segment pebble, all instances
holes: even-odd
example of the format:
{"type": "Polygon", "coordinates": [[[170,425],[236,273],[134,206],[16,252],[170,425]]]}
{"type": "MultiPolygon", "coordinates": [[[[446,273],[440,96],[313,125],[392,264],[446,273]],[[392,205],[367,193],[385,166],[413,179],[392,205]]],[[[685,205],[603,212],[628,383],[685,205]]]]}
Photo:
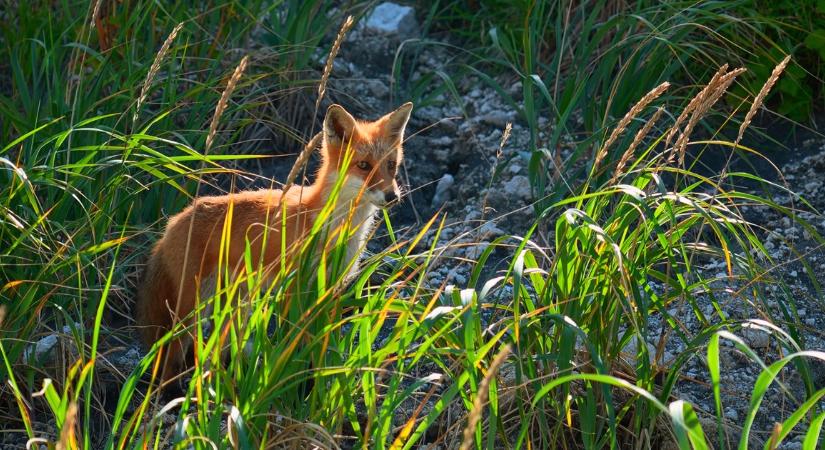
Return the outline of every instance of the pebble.
{"type": "Polygon", "coordinates": [[[486,239],[495,238],[504,235],[505,233],[504,231],[497,227],[493,221],[487,221],[480,227],[478,231],[480,238],[486,240],[486,239]]]}
{"type": "Polygon", "coordinates": [[[428,139],[428,143],[433,146],[444,147],[450,147],[453,143],[453,137],[446,135],[440,137],[428,139]]]}
{"type": "Polygon", "coordinates": [[[59,340],[57,334],[51,334],[38,340],[32,348],[31,347],[24,352],[24,360],[34,364],[37,361],[43,361],[51,352],[59,340]]]}
{"type": "Polygon", "coordinates": [[[365,81],[366,86],[375,97],[379,98],[383,98],[389,95],[389,88],[385,83],[380,80],[376,79],[370,79],[365,81]]]}
{"type": "Polygon", "coordinates": [[[532,194],[529,179],[523,175],[517,175],[504,184],[504,193],[508,196],[526,200],[530,199],[532,194]]]}
{"type": "Polygon", "coordinates": [[[476,261],[488,247],[490,243],[486,242],[482,242],[475,245],[470,246],[466,248],[465,253],[466,258],[476,261]]]}
{"type": "Polygon", "coordinates": [[[491,111],[481,116],[479,119],[482,123],[502,129],[505,128],[507,123],[512,121],[511,116],[507,113],[503,111],[491,111]]]}
{"type": "Polygon", "coordinates": [[[385,35],[389,37],[396,37],[400,39],[407,39],[415,37],[418,33],[418,24],[415,16],[415,12],[412,7],[399,5],[392,2],[383,2],[377,6],[367,18],[365,28],[369,31],[385,35]]]}
{"type": "Polygon", "coordinates": [[[747,345],[752,348],[767,348],[770,344],[770,339],[769,335],[765,332],[761,330],[750,328],[743,328],[741,331],[741,336],[744,340],[747,345]]]}
{"type": "Polygon", "coordinates": [[[436,189],[431,202],[431,207],[435,209],[439,208],[445,203],[450,200],[451,196],[450,190],[454,184],[454,177],[450,174],[444,174],[439,180],[436,186],[436,189]]]}

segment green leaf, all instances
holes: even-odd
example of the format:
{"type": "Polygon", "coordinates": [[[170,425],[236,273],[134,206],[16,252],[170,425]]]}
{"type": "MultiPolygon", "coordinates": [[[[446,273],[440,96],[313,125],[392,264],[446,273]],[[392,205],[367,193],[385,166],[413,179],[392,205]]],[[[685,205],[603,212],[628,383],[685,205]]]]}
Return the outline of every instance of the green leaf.
{"type": "Polygon", "coordinates": [[[696,449],[709,449],[706,439],[699,420],[690,404],[681,400],[673,401],[669,406],[669,411],[674,427],[673,431],[675,432],[680,449],[687,450],[691,448],[696,449]]]}
{"type": "Polygon", "coordinates": [[[825,30],[818,29],[809,33],[804,41],[804,45],[808,48],[816,50],[820,49],[825,48],[825,30]]]}
{"type": "Polygon", "coordinates": [[[813,421],[812,419],[811,425],[804,439],[803,444],[803,450],[816,450],[818,440],[825,421],[825,412],[818,415],[813,421]]]}

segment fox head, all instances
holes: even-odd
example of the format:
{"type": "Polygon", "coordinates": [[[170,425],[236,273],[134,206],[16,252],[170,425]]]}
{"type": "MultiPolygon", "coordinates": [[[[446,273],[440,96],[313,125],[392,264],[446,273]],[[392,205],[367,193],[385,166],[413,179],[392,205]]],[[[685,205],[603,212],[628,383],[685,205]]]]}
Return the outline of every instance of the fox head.
{"type": "Polygon", "coordinates": [[[366,201],[377,207],[383,207],[397,201],[401,195],[396,179],[397,171],[402,162],[403,155],[402,144],[406,125],[409,119],[413,104],[408,101],[397,109],[372,122],[357,120],[340,105],[334,104],[328,108],[323,124],[323,156],[328,176],[335,177],[342,173],[346,178],[342,190],[342,197],[366,201]],[[344,170],[344,161],[351,151],[351,159],[349,165],[344,170]]]}

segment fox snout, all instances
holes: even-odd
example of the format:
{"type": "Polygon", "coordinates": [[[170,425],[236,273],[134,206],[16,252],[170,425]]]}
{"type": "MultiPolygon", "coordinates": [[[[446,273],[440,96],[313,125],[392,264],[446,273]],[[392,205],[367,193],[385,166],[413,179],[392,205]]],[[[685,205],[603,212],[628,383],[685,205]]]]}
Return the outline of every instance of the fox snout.
{"type": "Polygon", "coordinates": [[[377,187],[375,187],[369,191],[369,200],[376,206],[381,207],[386,207],[391,206],[399,202],[401,195],[399,190],[394,184],[390,189],[385,191],[377,187]]]}
{"type": "Polygon", "coordinates": [[[384,203],[387,204],[391,204],[399,200],[399,196],[398,193],[394,190],[387,192],[384,193],[384,203]]]}

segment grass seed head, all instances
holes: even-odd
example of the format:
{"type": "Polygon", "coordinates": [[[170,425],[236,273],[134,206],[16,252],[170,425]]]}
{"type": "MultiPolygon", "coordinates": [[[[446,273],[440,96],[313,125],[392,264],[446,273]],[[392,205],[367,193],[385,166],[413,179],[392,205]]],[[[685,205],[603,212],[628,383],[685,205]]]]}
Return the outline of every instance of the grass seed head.
{"type": "Polygon", "coordinates": [[[791,56],[788,55],[775,67],[768,79],[755,98],[739,129],[736,141],[737,146],[741,140],[745,131],[750,124],[757,111],[762,105],[765,99],[776,82],[786,67],[790,60],[791,56]]]}
{"type": "Polygon", "coordinates": [[[182,22],[175,26],[171,33],[167,37],[160,49],[157,53],[149,70],[142,86],[140,94],[137,101],[133,118],[133,127],[137,120],[140,110],[148,95],[149,90],[172,43],[183,26],[183,22],[182,22]]]}

